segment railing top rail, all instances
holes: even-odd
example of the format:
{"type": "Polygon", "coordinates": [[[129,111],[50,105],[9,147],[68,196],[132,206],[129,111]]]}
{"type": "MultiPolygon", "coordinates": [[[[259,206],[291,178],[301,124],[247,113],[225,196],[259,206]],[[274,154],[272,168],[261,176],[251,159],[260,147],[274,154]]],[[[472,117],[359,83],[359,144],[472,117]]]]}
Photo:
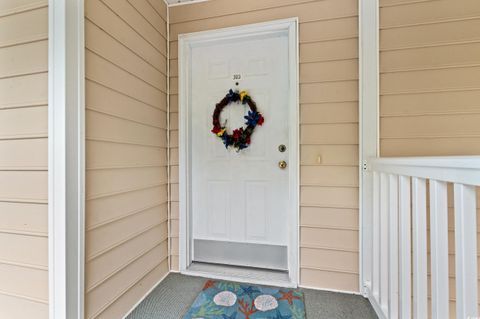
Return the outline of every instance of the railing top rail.
{"type": "Polygon", "coordinates": [[[444,157],[407,157],[385,158],[370,158],[368,165],[368,170],[393,174],[432,179],[449,182],[480,186],[480,156],[446,156],[444,157]]]}

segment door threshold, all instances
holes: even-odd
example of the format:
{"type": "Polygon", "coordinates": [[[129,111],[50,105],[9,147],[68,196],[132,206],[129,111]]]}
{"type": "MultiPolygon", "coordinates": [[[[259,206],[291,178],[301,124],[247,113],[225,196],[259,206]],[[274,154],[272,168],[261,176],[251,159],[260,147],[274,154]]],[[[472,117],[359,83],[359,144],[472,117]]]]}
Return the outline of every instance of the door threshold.
{"type": "Polygon", "coordinates": [[[207,278],[232,281],[236,282],[247,283],[271,286],[291,288],[297,288],[296,284],[290,280],[288,272],[266,269],[215,264],[194,262],[186,269],[180,273],[187,275],[207,278]]]}

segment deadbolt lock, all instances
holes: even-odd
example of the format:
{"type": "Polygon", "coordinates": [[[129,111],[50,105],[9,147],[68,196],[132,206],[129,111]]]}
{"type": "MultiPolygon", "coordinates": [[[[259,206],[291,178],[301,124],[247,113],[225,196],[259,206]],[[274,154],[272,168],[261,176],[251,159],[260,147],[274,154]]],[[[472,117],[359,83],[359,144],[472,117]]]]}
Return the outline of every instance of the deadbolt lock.
{"type": "Polygon", "coordinates": [[[281,169],[285,169],[287,166],[287,162],[285,161],[280,161],[278,164],[279,168],[281,169]]]}
{"type": "Polygon", "coordinates": [[[278,147],[279,152],[283,152],[282,153],[286,151],[286,146],[282,144],[278,146],[278,147]]]}

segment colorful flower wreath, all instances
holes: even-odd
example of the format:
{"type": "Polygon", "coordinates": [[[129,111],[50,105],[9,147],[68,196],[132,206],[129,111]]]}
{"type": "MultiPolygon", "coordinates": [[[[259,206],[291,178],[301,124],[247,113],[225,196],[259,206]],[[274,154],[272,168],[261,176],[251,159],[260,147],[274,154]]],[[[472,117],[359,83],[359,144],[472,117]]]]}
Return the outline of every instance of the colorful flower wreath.
{"type": "Polygon", "coordinates": [[[264,124],[264,119],[261,113],[258,112],[255,102],[251,98],[246,91],[234,91],[230,89],[228,94],[218,103],[216,105],[213,115],[213,129],[210,131],[221,138],[226,148],[233,146],[238,151],[247,148],[251,142],[251,136],[256,126],[264,124]],[[243,104],[248,104],[250,108],[248,115],[244,116],[246,127],[242,127],[234,130],[232,134],[228,134],[226,127],[226,121],[223,126],[220,123],[220,114],[225,107],[232,102],[240,102],[243,104]]]}

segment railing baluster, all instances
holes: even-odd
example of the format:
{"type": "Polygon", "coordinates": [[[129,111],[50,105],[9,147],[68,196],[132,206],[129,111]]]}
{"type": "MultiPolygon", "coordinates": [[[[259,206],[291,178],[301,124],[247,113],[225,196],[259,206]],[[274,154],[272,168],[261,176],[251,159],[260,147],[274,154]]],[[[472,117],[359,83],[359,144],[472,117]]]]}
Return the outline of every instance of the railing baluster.
{"type": "Polygon", "coordinates": [[[403,319],[411,319],[411,227],[411,193],[410,178],[406,176],[399,176],[399,213],[400,233],[399,231],[400,260],[399,264],[400,268],[399,275],[400,273],[400,285],[399,290],[401,305],[400,303],[399,317],[403,319]]]}
{"type": "Polygon", "coordinates": [[[455,184],[454,189],[455,215],[456,277],[456,304],[457,318],[474,318],[478,317],[477,300],[477,287],[478,283],[477,276],[477,233],[476,210],[476,190],[474,186],[469,186],[461,184],[455,184]]]}
{"type": "Polygon", "coordinates": [[[448,215],[447,192],[447,183],[435,180],[430,180],[430,219],[431,251],[431,277],[432,299],[432,318],[436,319],[449,318],[449,287],[448,264],[448,215]]]}
{"type": "Polygon", "coordinates": [[[380,175],[376,172],[374,172],[373,177],[374,182],[373,187],[373,241],[373,247],[372,278],[372,293],[378,302],[379,298],[379,293],[380,271],[380,206],[380,175]]]}
{"type": "Polygon", "coordinates": [[[418,319],[424,319],[428,317],[427,284],[427,232],[426,209],[426,180],[422,178],[412,178],[412,191],[413,240],[413,318],[418,319]]]}
{"type": "Polygon", "coordinates": [[[387,174],[381,172],[380,177],[381,181],[380,184],[381,188],[380,189],[380,303],[384,313],[388,313],[389,294],[388,281],[388,262],[389,256],[388,252],[389,248],[388,243],[388,232],[389,226],[388,215],[389,207],[388,203],[389,199],[389,185],[388,181],[389,179],[387,174]]]}
{"type": "Polygon", "coordinates": [[[399,269],[398,264],[399,260],[398,255],[399,251],[398,246],[398,175],[389,175],[389,207],[388,211],[389,223],[389,292],[389,319],[398,319],[398,280],[399,276],[398,273],[399,269]]]}

